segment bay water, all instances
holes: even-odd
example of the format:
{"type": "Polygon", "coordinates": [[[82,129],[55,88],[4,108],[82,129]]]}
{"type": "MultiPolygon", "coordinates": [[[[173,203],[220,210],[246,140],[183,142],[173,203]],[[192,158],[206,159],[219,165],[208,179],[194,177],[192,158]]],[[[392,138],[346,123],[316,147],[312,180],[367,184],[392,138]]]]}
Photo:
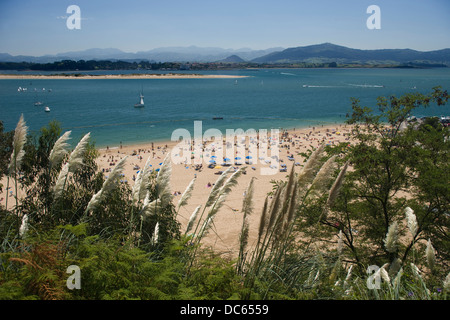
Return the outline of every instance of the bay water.
{"type": "MultiPolygon", "coordinates": [[[[36,133],[53,120],[57,120],[64,131],[72,130],[72,145],[76,144],[85,133],[89,132],[97,147],[114,146],[156,141],[170,141],[174,129],[183,128],[194,134],[194,121],[202,121],[203,131],[214,127],[225,133],[227,129],[248,129],[295,128],[343,123],[351,110],[351,97],[359,98],[361,105],[376,109],[377,96],[398,96],[412,92],[430,93],[435,85],[450,90],[450,68],[420,69],[329,69],[269,69],[210,71],[185,71],[185,73],[234,75],[247,77],[236,79],[229,78],[219,79],[6,79],[0,79],[0,119],[3,123],[6,131],[13,130],[22,113],[31,133],[36,133]],[[138,102],[141,89],[145,97],[145,108],[135,108],[134,104],[138,102]],[[43,106],[34,106],[35,101],[43,101],[43,106]],[[44,112],[44,105],[49,105],[51,112],[44,112]],[[214,120],[215,116],[223,119],[214,120]]],[[[414,116],[449,116],[449,105],[441,107],[433,106],[416,110],[414,116]]],[[[134,70],[126,71],[98,71],[94,74],[138,73],[134,70]]]]}

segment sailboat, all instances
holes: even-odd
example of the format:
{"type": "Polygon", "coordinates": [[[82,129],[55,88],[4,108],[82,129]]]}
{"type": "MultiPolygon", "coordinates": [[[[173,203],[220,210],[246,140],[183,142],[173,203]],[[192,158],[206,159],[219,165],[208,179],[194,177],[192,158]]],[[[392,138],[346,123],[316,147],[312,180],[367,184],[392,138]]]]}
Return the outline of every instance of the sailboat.
{"type": "Polygon", "coordinates": [[[135,108],[141,108],[145,106],[144,103],[144,99],[143,90],[141,90],[140,97],[140,102],[134,105],[135,108]]]}

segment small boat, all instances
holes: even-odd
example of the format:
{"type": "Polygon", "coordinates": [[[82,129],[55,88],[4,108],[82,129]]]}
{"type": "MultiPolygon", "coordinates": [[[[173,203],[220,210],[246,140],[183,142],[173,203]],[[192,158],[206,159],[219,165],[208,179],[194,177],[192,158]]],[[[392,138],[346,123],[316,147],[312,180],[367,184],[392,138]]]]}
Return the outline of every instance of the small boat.
{"type": "Polygon", "coordinates": [[[135,108],[141,108],[145,106],[144,103],[144,96],[142,91],[141,89],[140,98],[140,102],[134,105],[135,108]]]}
{"type": "Polygon", "coordinates": [[[33,104],[36,106],[41,106],[43,103],[39,101],[37,101],[33,104]]]}
{"type": "Polygon", "coordinates": [[[47,106],[45,106],[44,111],[46,112],[50,112],[50,108],[47,106]]]}
{"type": "Polygon", "coordinates": [[[214,117],[211,119],[216,120],[223,120],[223,117],[214,117]]]}

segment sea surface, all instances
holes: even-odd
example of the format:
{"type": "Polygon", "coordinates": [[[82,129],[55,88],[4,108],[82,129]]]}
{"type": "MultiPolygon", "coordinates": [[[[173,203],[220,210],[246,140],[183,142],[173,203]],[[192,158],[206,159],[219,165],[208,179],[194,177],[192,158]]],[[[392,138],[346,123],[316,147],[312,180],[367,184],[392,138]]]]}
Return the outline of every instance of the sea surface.
{"type": "MultiPolygon", "coordinates": [[[[351,109],[351,97],[358,98],[362,105],[376,109],[377,96],[398,96],[412,92],[430,93],[435,86],[442,86],[445,90],[450,90],[450,68],[430,69],[265,69],[222,71],[185,71],[185,73],[220,74],[247,76],[239,79],[65,79],[0,80],[0,119],[3,123],[6,131],[13,130],[22,113],[31,134],[35,134],[52,120],[58,120],[64,131],[72,130],[72,145],[76,144],[83,135],[89,132],[97,147],[103,147],[157,141],[170,141],[174,129],[183,128],[194,134],[194,121],[202,121],[202,129],[217,128],[225,135],[227,129],[248,129],[295,128],[343,123],[351,109]],[[145,97],[145,107],[140,109],[133,107],[138,102],[141,89],[145,97]],[[51,112],[44,112],[44,105],[50,106],[51,112]],[[35,101],[43,102],[43,106],[34,106],[35,101]],[[222,117],[222,120],[213,120],[213,117],[222,117]]],[[[449,105],[443,107],[431,106],[426,109],[415,110],[415,116],[449,116],[449,105]]],[[[94,74],[138,73],[133,71],[98,71],[94,74]]],[[[29,72],[29,74],[46,74],[43,72],[29,72]]]]}

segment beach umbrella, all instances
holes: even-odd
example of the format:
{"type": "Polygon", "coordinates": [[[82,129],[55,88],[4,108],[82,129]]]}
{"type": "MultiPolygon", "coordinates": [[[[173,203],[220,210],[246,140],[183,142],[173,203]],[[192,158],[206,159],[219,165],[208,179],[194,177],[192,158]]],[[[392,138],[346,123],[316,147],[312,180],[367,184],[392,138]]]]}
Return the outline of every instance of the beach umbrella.
{"type": "Polygon", "coordinates": [[[216,161],[215,160],[211,160],[208,162],[212,163],[216,163],[216,161]]]}
{"type": "Polygon", "coordinates": [[[159,167],[157,170],[156,168],[156,171],[160,171],[159,167]]]}
{"type": "Polygon", "coordinates": [[[251,156],[247,156],[246,159],[251,159],[252,157],[251,156]]]}
{"type": "Polygon", "coordinates": [[[211,158],[218,158],[215,156],[211,156],[211,158]]]}
{"type": "Polygon", "coordinates": [[[240,157],[235,157],[235,160],[240,160],[242,158],[240,157]]]}

